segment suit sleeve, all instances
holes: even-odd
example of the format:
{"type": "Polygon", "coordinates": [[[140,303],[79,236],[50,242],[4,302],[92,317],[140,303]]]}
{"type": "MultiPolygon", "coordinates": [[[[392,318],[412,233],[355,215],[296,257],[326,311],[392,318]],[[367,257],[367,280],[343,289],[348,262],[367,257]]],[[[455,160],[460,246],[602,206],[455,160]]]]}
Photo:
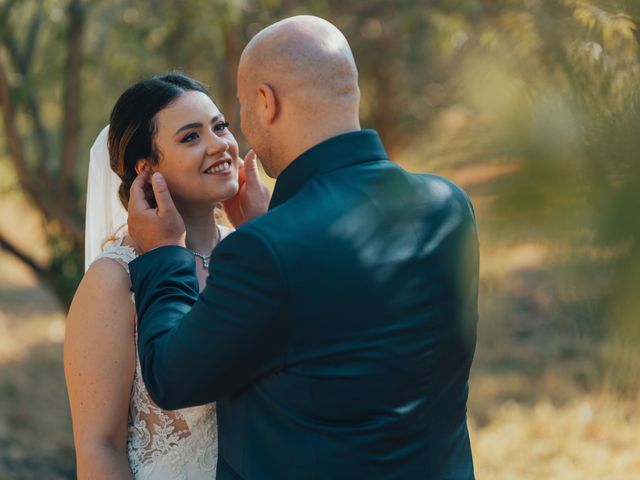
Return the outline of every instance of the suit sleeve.
{"type": "Polygon", "coordinates": [[[285,290],[280,267],[275,254],[268,244],[256,234],[243,228],[226,239],[214,250],[206,287],[199,296],[193,254],[181,247],[163,247],[150,251],[129,264],[138,317],[138,345],[143,378],[151,398],[162,408],[169,410],[207,403],[232,395],[260,377],[283,367],[285,362],[288,331],[283,310],[285,290]]]}

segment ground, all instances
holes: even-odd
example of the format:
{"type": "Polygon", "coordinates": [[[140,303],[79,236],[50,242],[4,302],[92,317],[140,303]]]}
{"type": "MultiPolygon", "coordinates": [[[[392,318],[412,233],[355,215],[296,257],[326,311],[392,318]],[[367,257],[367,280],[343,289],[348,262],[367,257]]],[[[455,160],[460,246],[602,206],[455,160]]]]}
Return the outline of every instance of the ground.
{"type": "MultiPolygon", "coordinates": [[[[598,301],[584,300],[585,289],[558,280],[558,275],[572,263],[551,244],[494,240],[483,242],[478,344],[470,382],[469,423],[477,478],[490,480],[559,479],[633,480],[640,472],[640,412],[637,379],[640,368],[637,353],[609,339],[605,340],[598,319],[605,314],[598,301]]],[[[30,271],[15,259],[0,250],[0,478],[8,480],[29,479],[75,479],[71,425],[62,367],[62,344],[66,314],[46,285],[38,283],[30,271]]],[[[29,222],[27,213],[4,204],[0,210],[2,217],[23,226],[29,222]]],[[[596,268],[584,270],[585,283],[596,284],[603,281],[596,268]]]]}

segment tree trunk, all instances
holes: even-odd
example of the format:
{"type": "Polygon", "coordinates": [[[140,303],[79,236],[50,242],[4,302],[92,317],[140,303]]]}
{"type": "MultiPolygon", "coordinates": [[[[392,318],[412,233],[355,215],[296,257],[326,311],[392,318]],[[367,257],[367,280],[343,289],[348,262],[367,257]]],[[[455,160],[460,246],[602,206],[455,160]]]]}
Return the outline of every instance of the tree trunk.
{"type": "Polygon", "coordinates": [[[82,46],[84,13],[79,0],[72,0],[68,8],[69,18],[68,55],[67,60],[64,109],[65,117],[62,136],[63,140],[62,163],[62,168],[60,182],[61,193],[68,192],[73,182],[77,158],[78,146],[81,83],[80,77],[82,62],[82,46]]]}

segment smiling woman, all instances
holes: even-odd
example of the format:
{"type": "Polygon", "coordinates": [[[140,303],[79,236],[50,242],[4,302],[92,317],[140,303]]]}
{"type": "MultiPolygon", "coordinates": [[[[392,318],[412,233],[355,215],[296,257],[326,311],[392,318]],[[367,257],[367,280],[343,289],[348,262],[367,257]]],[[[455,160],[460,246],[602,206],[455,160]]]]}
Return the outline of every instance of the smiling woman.
{"type": "MultiPolygon", "coordinates": [[[[202,173],[214,163],[227,161],[235,167],[238,154],[238,145],[221,113],[209,96],[203,85],[181,74],[171,73],[140,82],[129,88],[116,103],[111,116],[109,135],[109,150],[111,167],[122,180],[120,197],[126,209],[131,184],[139,172],[147,168],[154,172],[159,171],[165,176],[174,199],[178,203],[183,203],[181,194],[188,198],[198,193],[190,183],[195,182],[199,175],[193,176],[194,169],[202,173]],[[180,190],[174,191],[172,186],[176,186],[180,190]]],[[[233,185],[228,185],[225,192],[208,192],[215,203],[234,195],[233,185]]]]}
{"type": "Polygon", "coordinates": [[[159,172],[165,177],[174,202],[182,214],[208,215],[215,204],[234,195],[238,191],[237,171],[238,145],[217,107],[207,95],[199,91],[189,91],[182,94],[156,115],[156,137],[155,144],[158,155],[157,163],[150,159],[137,160],[135,168],[138,173],[148,168],[151,172],[159,172]]]}
{"type": "MultiPolygon", "coordinates": [[[[147,478],[152,471],[154,479],[170,479],[183,474],[195,479],[214,477],[217,455],[215,407],[211,404],[175,411],[161,410],[149,397],[141,377],[136,345],[136,319],[127,264],[137,256],[137,246],[126,233],[109,241],[103,252],[93,259],[76,293],[68,315],[65,343],[65,369],[71,409],[77,462],[78,478],[147,478]]],[[[230,231],[217,223],[213,212],[218,203],[232,198],[238,191],[238,145],[224,117],[201,84],[179,73],[170,73],[136,83],[121,95],[112,112],[108,136],[108,155],[103,134],[96,141],[91,153],[102,154],[121,181],[118,193],[122,205],[127,209],[132,182],[140,173],[160,172],[163,177],[186,228],[186,245],[193,252],[201,289],[208,274],[209,251],[230,231]]],[[[87,215],[106,215],[104,208],[87,208],[87,215]]],[[[106,179],[89,178],[90,186],[106,179]]]]}

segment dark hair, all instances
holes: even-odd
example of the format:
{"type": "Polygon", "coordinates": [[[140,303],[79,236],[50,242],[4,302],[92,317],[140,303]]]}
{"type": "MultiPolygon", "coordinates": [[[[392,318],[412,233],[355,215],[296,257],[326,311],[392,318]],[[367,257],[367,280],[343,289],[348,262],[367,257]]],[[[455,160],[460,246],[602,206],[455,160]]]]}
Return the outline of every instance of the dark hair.
{"type": "Polygon", "coordinates": [[[118,99],[111,113],[108,137],[108,146],[111,169],[121,178],[122,183],[119,189],[119,197],[126,210],[128,202],[131,184],[136,177],[135,166],[139,159],[150,158],[153,163],[157,163],[159,158],[154,142],[154,137],[157,131],[156,115],[186,91],[197,91],[210,95],[205,87],[200,83],[178,72],[169,72],[141,81],[128,88],[118,99]]]}

